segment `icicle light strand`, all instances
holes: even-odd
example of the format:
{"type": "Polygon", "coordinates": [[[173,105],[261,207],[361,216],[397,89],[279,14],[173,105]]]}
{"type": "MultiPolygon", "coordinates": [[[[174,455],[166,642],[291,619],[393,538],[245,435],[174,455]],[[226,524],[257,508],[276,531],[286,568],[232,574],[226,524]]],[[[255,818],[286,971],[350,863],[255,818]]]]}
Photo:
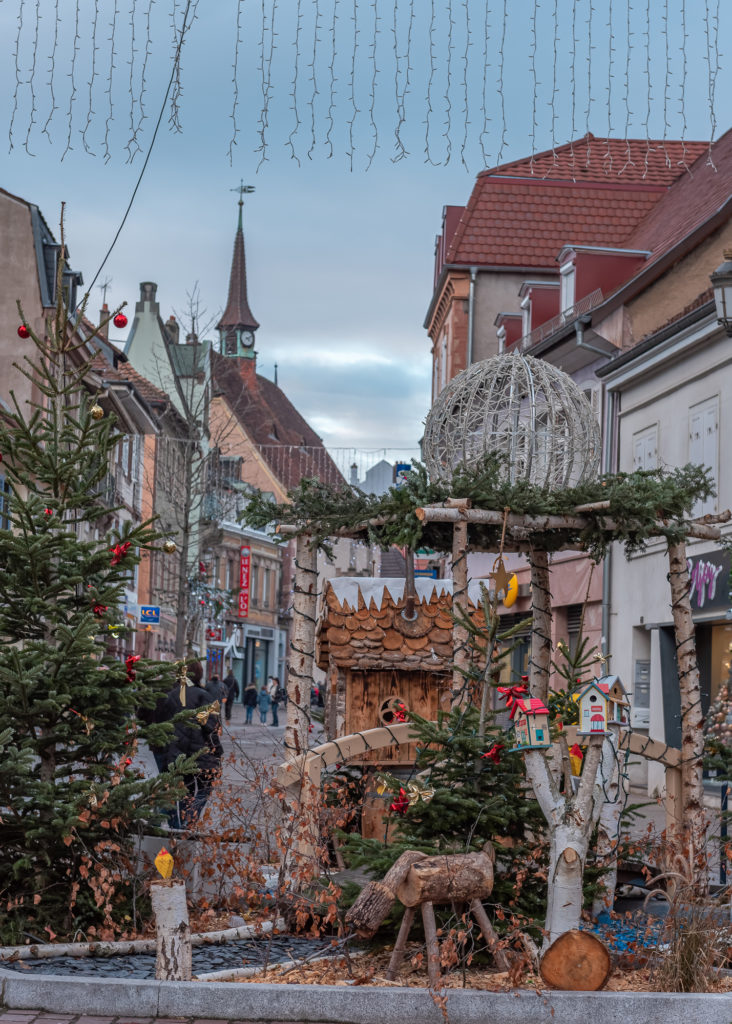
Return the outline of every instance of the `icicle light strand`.
{"type": "Polygon", "coordinates": [[[95,155],[89,143],[87,136],[92,124],[92,120],[94,112],[93,107],[94,83],[97,76],[96,65],[96,57],[98,49],[97,42],[97,30],[99,10],[98,0],[95,0],[91,28],[91,71],[89,83],[87,117],[82,133],[82,142],[85,152],[90,155],[95,155]]]}
{"type": "Polygon", "coordinates": [[[376,56],[377,50],[377,42],[379,31],[379,21],[377,0],[372,0],[373,20],[373,34],[370,49],[370,61],[372,70],[370,88],[369,120],[372,137],[372,147],[367,157],[366,169],[369,170],[379,147],[378,130],[375,114],[378,69],[376,56]]]}
{"type": "Polygon", "coordinates": [[[18,99],[22,81],[20,61],[20,43],[23,26],[24,0],[20,0],[17,18],[17,29],[14,54],[15,72],[15,86],[14,90],[12,112],[10,120],[8,133],[9,145],[9,151],[12,151],[14,147],[13,136],[14,126],[18,108],[18,99]]]}
{"type": "Polygon", "coordinates": [[[328,68],[330,73],[329,80],[329,103],[327,115],[328,126],[325,138],[328,159],[332,158],[334,153],[332,137],[335,125],[334,118],[334,113],[336,106],[336,86],[337,78],[335,72],[335,68],[337,52],[337,28],[339,0],[333,0],[333,7],[330,31],[331,49],[330,62],[328,68]]]}
{"type": "Polygon", "coordinates": [[[29,88],[31,99],[31,106],[24,146],[25,151],[31,156],[35,155],[29,150],[29,144],[33,126],[36,122],[35,116],[37,112],[35,88],[35,80],[39,35],[39,29],[41,17],[40,12],[40,0],[36,0],[35,11],[35,17],[34,38],[32,50],[32,61],[27,84],[29,88]]]}
{"type": "Polygon", "coordinates": [[[63,161],[65,157],[73,148],[71,144],[73,121],[73,109],[76,96],[76,62],[79,49],[80,34],[79,33],[79,2],[76,0],[75,8],[74,31],[72,50],[72,56],[69,76],[71,85],[68,110],[68,129],[66,146],[60,160],[63,161]]]}
{"type": "Polygon", "coordinates": [[[319,94],[317,79],[317,54],[318,50],[320,22],[320,13],[319,0],[314,0],[314,13],[312,59],[309,66],[311,73],[310,79],[312,88],[309,104],[310,110],[311,144],[306,155],[311,161],[316,148],[316,101],[319,94]]]}
{"type": "Polygon", "coordinates": [[[300,167],[300,161],[295,150],[294,141],[296,137],[301,123],[298,108],[297,87],[299,72],[300,46],[300,39],[302,23],[302,0],[297,0],[295,23],[295,38],[293,44],[295,51],[293,73],[290,92],[291,102],[290,108],[294,118],[294,123],[288,137],[287,145],[290,150],[291,157],[300,167]]]}
{"type": "Polygon", "coordinates": [[[229,164],[233,166],[233,150],[236,145],[239,133],[238,122],[239,87],[238,81],[239,51],[242,39],[241,34],[241,23],[243,0],[237,0],[236,32],[235,37],[234,55],[232,67],[232,87],[233,93],[231,117],[232,123],[232,133],[229,144],[228,151],[229,164]]]}

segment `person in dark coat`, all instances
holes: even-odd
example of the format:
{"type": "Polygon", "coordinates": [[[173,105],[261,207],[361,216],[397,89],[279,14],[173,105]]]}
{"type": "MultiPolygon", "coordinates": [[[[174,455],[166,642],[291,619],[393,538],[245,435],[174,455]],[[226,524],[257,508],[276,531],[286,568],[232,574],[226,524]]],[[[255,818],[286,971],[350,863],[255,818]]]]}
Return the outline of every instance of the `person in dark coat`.
{"type": "Polygon", "coordinates": [[[231,668],[228,673],[224,678],[223,683],[226,689],[226,694],[225,717],[226,721],[230,721],[232,716],[233,706],[239,695],[239,686],[231,668]]]}
{"type": "Polygon", "coordinates": [[[211,693],[199,685],[202,678],[202,669],[198,661],[188,665],[187,676],[178,681],[168,694],[163,708],[164,720],[173,720],[173,736],[166,751],[165,758],[166,767],[175,761],[180,755],[189,756],[198,755],[196,763],[198,771],[183,778],[189,796],[179,805],[171,824],[179,828],[189,827],[197,821],[207,801],[214,783],[219,774],[223,751],[219,735],[220,724],[211,693]],[[184,710],[192,712],[199,711],[184,720],[174,720],[184,710]]]}
{"type": "Polygon", "coordinates": [[[257,705],[258,692],[255,684],[252,682],[245,689],[243,697],[243,702],[246,712],[245,724],[252,724],[253,714],[254,709],[257,705]]]}

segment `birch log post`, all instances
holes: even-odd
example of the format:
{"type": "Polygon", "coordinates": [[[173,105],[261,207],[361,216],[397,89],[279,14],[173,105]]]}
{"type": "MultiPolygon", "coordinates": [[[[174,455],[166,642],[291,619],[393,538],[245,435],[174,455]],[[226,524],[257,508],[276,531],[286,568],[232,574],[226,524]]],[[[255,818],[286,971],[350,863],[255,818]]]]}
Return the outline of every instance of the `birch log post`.
{"type": "Polygon", "coordinates": [[[552,648],[551,633],[552,615],[548,555],[545,550],[532,549],[530,556],[532,599],[532,622],[531,645],[529,663],[531,695],[546,702],[548,696],[552,648]]]}
{"type": "MultiPolygon", "coordinates": [[[[468,615],[468,577],[467,564],[468,526],[465,518],[460,518],[453,525],[452,564],[453,590],[452,602],[454,615],[459,612],[464,615],[468,615]]],[[[463,696],[466,692],[466,678],[463,673],[467,670],[469,659],[469,639],[468,630],[455,618],[453,624],[452,636],[453,644],[453,677],[452,681],[453,701],[457,703],[463,703],[463,696]]],[[[469,499],[451,499],[450,505],[460,512],[467,510],[470,503],[469,499]]]]}
{"type": "MultiPolygon", "coordinates": [[[[702,760],[704,744],[702,705],[694,626],[690,601],[690,585],[685,542],[668,544],[671,601],[677,657],[681,705],[681,819],[688,838],[692,839],[698,849],[703,848],[703,838],[706,827],[703,799],[702,760]]],[[[700,876],[699,883],[706,884],[700,876]]]]}
{"type": "Polygon", "coordinates": [[[156,979],[171,981],[190,981],[192,977],[192,955],[191,932],[189,923],[185,883],[180,880],[164,880],[151,883],[151,901],[156,924],[156,979]]]}
{"type": "Polygon", "coordinates": [[[549,765],[548,759],[541,750],[526,750],[525,755],[526,771],[541,809],[547,821],[550,846],[545,949],[563,933],[579,926],[583,899],[582,888],[583,872],[592,831],[599,818],[604,799],[602,777],[610,777],[614,764],[614,752],[612,744],[604,736],[589,737],[589,747],[584,760],[582,775],[576,794],[561,793],[549,765]]]}
{"type": "Polygon", "coordinates": [[[617,879],[617,860],[620,835],[620,820],[627,801],[628,791],[628,776],[625,766],[626,755],[619,753],[620,738],[618,727],[610,725],[610,735],[605,739],[613,748],[614,765],[610,779],[601,778],[605,798],[599,814],[596,847],[596,852],[604,871],[598,880],[598,891],[593,903],[593,913],[596,917],[603,910],[612,910],[617,879]]]}
{"type": "Polygon", "coordinates": [[[317,604],[317,550],[308,534],[298,534],[296,544],[293,607],[293,626],[287,683],[287,710],[285,736],[285,749],[288,759],[295,760],[307,751],[310,720],[310,695],[313,682],[313,669],[317,604]]]}

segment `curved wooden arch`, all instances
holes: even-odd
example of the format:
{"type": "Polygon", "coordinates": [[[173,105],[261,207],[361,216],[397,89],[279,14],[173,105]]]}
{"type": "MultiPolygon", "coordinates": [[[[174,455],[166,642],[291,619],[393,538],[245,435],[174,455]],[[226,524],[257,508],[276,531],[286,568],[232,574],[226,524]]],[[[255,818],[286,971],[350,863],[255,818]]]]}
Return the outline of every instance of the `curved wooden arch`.
{"type": "MultiPolygon", "coordinates": [[[[293,794],[297,786],[302,811],[306,811],[314,793],[319,792],[323,768],[346,761],[365,752],[410,742],[416,739],[410,723],[401,723],[396,725],[379,727],[331,740],[314,748],[304,755],[280,765],[278,771],[278,782],[293,794]]],[[[626,732],[621,735],[620,749],[663,764],[666,770],[666,786],[665,807],[667,832],[678,828],[681,822],[681,751],[640,733],[626,732]]],[[[577,726],[568,726],[564,731],[570,746],[579,739],[577,726]]],[[[313,847],[299,843],[303,848],[312,853],[313,847]]]]}

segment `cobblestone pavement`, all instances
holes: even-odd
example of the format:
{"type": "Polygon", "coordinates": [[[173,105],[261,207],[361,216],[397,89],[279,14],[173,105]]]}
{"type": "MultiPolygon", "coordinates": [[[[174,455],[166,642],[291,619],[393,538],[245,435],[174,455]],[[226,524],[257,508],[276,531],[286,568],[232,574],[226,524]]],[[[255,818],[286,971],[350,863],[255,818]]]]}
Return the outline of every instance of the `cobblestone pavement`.
{"type": "MultiPolygon", "coordinates": [[[[224,1019],[215,1018],[189,1018],[110,1016],[60,1014],[31,1010],[0,1010],[0,1024],[224,1024],[224,1019]]],[[[227,1018],[225,1024],[248,1024],[233,1018],[227,1018]]],[[[264,1024],[279,1024],[279,1022],[271,1021],[264,1024]]],[[[288,1022],[288,1024],[297,1024],[297,1022],[288,1022]]]]}

